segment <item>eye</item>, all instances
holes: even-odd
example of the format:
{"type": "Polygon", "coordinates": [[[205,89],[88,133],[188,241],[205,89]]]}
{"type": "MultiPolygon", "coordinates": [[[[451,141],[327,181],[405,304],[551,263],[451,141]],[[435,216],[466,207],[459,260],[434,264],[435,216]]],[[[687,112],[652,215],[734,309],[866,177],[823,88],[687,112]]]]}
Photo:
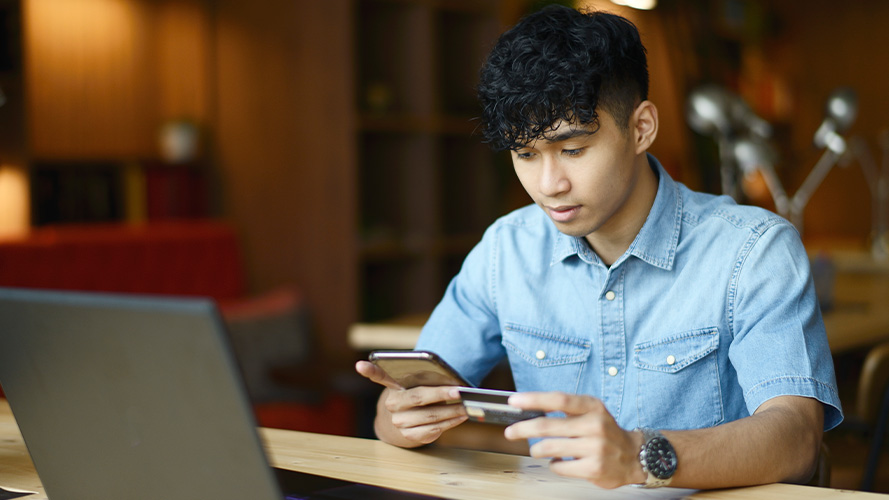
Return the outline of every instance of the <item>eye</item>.
{"type": "Polygon", "coordinates": [[[579,148],[575,149],[564,149],[562,150],[562,154],[567,155],[565,156],[574,157],[579,156],[584,152],[585,148],[579,148]]]}
{"type": "Polygon", "coordinates": [[[516,155],[517,159],[523,160],[527,160],[533,158],[534,154],[533,152],[516,152],[516,155]]]}

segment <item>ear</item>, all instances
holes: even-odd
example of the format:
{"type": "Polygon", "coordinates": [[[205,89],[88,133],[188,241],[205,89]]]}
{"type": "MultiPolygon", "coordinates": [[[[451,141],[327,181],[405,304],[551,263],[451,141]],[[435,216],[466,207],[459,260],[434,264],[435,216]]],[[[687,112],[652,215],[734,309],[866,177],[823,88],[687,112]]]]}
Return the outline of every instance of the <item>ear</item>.
{"type": "Polygon", "coordinates": [[[658,114],[656,106],[650,101],[646,100],[639,104],[635,110],[631,121],[635,138],[635,153],[640,154],[645,153],[654,141],[657,135],[658,125],[658,114]]]}

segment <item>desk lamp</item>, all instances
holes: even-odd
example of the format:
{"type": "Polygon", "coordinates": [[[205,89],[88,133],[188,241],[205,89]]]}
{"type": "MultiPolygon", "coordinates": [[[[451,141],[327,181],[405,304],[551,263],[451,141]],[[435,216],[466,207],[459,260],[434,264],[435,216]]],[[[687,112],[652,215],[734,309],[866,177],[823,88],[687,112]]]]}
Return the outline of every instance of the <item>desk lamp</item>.
{"type": "Polygon", "coordinates": [[[760,139],[766,139],[771,136],[772,128],[770,124],[756,115],[741,97],[718,85],[708,84],[697,88],[690,93],[687,103],[686,116],[689,125],[700,134],[712,136],[716,139],[719,152],[722,192],[738,199],[740,194],[737,185],[737,167],[733,145],[739,138],[748,136],[760,139]]]}
{"type": "Polygon", "coordinates": [[[775,164],[777,160],[777,154],[773,146],[762,138],[752,137],[743,137],[734,142],[732,151],[733,157],[742,173],[746,175],[751,175],[758,171],[761,173],[775,204],[775,208],[778,213],[786,217],[790,210],[791,203],[775,170],[775,164]]]}
{"type": "Polygon", "coordinates": [[[686,113],[689,125],[696,131],[705,135],[715,136],[719,150],[723,193],[738,198],[736,175],[740,173],[747,175],[760,170],[773,199],[778,213],[787,218],[801,231],[803,211],[809,199],[833,166],[838,163],[848,149],[846,141],[840,134],[846,131],[855,120],[858,107],[856,93],[852,89],[844,87],[834,90],[828,97],[825,108],[825,117],[815,133],[814,144],[825,151],[792,198],[788,198],[775,171],[776,155],[774,148],[767,140],[771,134],[771,126],[764,120],[755,115],[742,98],[719,86],[705,85],[693,91],[689,96],[686,113]]]}
{"type": "Polygon", "coordinates": [[[857,115],[858,106],[856,93],[852,89],[843,87],[835,90],[828,97],[825,108],[825,117],[815,134],[813,141],[816,147],[826,149],[789,203],[790,221],[802,232],[802,222],[804,208],[812,194],[818,187],[832,167],[837,164],[848,148],[845,140],[840,134],[848,129],[854,121],[857,115]]]}

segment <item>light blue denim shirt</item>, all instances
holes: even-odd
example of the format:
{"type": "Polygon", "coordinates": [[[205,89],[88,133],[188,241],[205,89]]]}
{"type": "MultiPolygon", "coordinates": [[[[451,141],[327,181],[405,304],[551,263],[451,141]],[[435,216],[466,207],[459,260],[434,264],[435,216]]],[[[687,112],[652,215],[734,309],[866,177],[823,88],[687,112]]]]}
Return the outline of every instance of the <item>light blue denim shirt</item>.
{"type": "Polygon", "coordinates": [[[707,427],[749,416],[765,401],[784,394],[812,397],[825,404],[825,430],[835,427],[842,419],[832,360],[806,254],[796,230],[787,221],[763,209],[737,205],[729,198],[694,192],[674,181],[651,155],[648,160],[660,178],[657,195],[646,222],[628,249],[611,267],[604,265],[583,239],[561,234],[541,209],[532,204],[496,220],[467,258],[424,328],[416,349],[435,351],[475,385],[506,355],[518,391],[560,391],[592,395],[601,399],[622,428],[689,429],[707,427]]]}

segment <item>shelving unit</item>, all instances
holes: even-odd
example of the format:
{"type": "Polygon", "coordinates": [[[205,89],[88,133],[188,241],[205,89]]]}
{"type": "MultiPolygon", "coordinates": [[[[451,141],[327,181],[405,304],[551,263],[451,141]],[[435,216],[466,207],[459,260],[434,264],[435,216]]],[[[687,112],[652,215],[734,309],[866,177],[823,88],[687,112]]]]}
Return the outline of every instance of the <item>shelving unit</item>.
{"type": "Polygon", "coordinates": [[[132,160],[37,160],[29,162],[31,213],[31,223],[34,227],[52,224],[128,222],[134,223],[172,219],[206,218],[211,214],[209,195],[207,165],[202,162],[171,164],[158,159],[132,160]]]}
{"type": "Polygon", "coordinates": [[[487,225],[506,210],[503,200],[504,176],[513,176],[475,132],[478,112],[474,89],[479,68],[500,30],[500,0],[450,1],[418,0],[355,0],[355,19],[357,159],[359,195],[359,222],[360,316],[362,321],[375,321],[432,310],[447,284],[487,225]]]}
{"type": "Polygon", "coordinates": [[[0,128],[3,132],[0,136],[0,164],[11,164],[23,166],[26,159],[25,142],[25,124],[24,87],[22,65],[22,52],[21,7],[20,0],[0,0],[0,89],[3,93],[3,101],[0,107],[0,128]]]}
{"type": "Polygon", "coordinates": [[[106,222],[140,219],[203,217],[210,215],[209,171],[213,166],[208,155],[183,164],[165,162],[158,146],[159,128],[168,121],[185,119],[207,125],[212,117],[207,88],[210,13],[208,0],[116,1],[72,2],[65,0],[0,0],[0,87],[6,100],[0,106],[0,168],[7,166],[26,172],[31,225],[106,222]]]}

